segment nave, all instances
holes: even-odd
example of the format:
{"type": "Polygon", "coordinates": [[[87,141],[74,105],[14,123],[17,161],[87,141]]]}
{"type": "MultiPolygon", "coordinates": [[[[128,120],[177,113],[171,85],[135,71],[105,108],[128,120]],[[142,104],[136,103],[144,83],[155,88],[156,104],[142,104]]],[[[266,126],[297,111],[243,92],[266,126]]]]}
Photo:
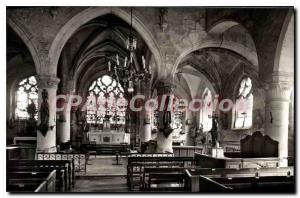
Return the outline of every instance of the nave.
{"type": "Polygon", "coordinates": [[[6,33],[7,37],[6,72],[6,192],[100,192],[132,192],[237,193],[295,193],[295,134],[294,119],[295,115],[294,86],[294,7],[271,8],[207,7],[13,7],[7,7],[6,33]]]}

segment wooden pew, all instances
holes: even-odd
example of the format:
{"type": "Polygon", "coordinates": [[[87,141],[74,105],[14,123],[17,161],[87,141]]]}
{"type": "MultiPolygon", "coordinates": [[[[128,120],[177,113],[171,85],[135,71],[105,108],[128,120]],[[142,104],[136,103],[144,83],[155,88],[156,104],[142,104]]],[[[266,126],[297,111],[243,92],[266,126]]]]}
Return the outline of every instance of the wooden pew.
{"type": "Polygon", "coordinates": [[[134,189],[134,187],[138,186],[139,188],[143,186],[143,182],[144,168],[149,168],[153,167],[160,168],[175,168],[179,167],[186,168],[193,168],[195,164],[195,162],[194,158],[190,157],[146,157],[142,156],[144,157],[128,157],[127,174],[127,182],[130,187],[130,189],[134,189]]]}
{"type": "Polygon", "coordinates": [[[211,179],[215,181],[228,187],[232,188],[232,191],[237,192],[293,192],[294,184],[294,176],[268,176],[266,177],[239,177],[227,178],[219,177],[213,178],[211,179]]]}
{"type": "Polygon", "coordinates": [[[37,167],[39,168],[33,167],[26,167],[22,166],[24,167],[13,167],[7,168],[7,177],[9,178],[13,178],[15,177],[11,175],[16,173],[21,176],[24,175],[38,175],[42,173],[48,173],[54,170],[56,170],[56,186],[55,191],[58,192],[64,192],[68,191],[68,188],[65,181],[66,177],[65,176],[66,170],[64,167],[58,168],[53,169],[53,167],[37,167]]]}
{"type": "Polygon", "coordinates": [[[156,172],[158,173],[149,173],[149,177],[145,190],[152,191],[168,192],[179,191],[185,191],[184,183],[185,177],[186,177],[184,173],[178,172],[160,173],[156,172]],[[153,185],[154,183],[154,187],[153,185]]]}
{"type": "Polygon", "coordinates": [[[126,144],[114,145],[100,145],[89,143],[85,144],[82,144],[82,149],[84,149],[88,151],[94,151],[97,153],[95,154],[104,155],[113,155],[117,152],[121,154],[119,155],[128,155],[130,152],[130,145],[126,144]]]}
{"type": "Polygon", "coordinates": [[[73,186],[75,185],[75,181],[74,170],[72,169],[73,165],[73,161],[71,160],[58,160],[60,161],[46,160],[41,161],[39,160],[9,160],[8,162],[8,166],[11,167],[32,167],[37,169],[37,170],[41,167],[49,167],[55,169],[65,168],[65,181],[67,188],[66,190],[68,190],[73,186]]]}
{"type": "Polygon", "coordinates": [[[42,173],[37,175],[33,174],[33,175],[17,173],[11,173],[9,178],[7,178],[7,191],[10,192],[55,192],[56,180],[56,170],[53,170],[49,173],[42,173]]]}
{"type": "Polygon", "coordinates": [[[10,145],[6,147],[6,156],[7,160],[16,159],[31,159],[33,160],[35,156],[36,146],[34,145],[10,145]]]}
{"type": "Polygon", "coordinates": [[[186,168],[184,167],[176,167],[170,168],[166,167],[154,168],[145,167],[143,172],[142,181],[142,185],[143,185],[141,190],[144,190],[150,189],[148,188],[152,186],[149,186],[149,179],[151,176],[149,175],[152,175],[152,177],[161,177],[158,175],[165,174],[178,174],[179,176],[174,182],[172,179],[173,183],[183,183],[182,181],[182,177],[179,175],[185,175],[185,172],[186,168]]]}
{"type": "MultiPolygon", "coordinates": [[[[211,190],[213,192],[218,191],[225,192],[229,191],[242,192],[267,192],[271,190],[275,186],[279,186],[281,190],[285,187],[290,191],[294,183],[293,184],[294,167],[284,167],[282,168],[264,168],[256,169],[252,168],[248,169],[208,169],[186,170],[187,180],[186,185],[189,190],[193,192],[207,192],[211,190]],[[264,185],[266,188],[262,189],[264,185]],[[226,188],[223,187],[226,186],[226,188]]],[[[276,191],[277,189],[273,189],[276,191]]]]}
{"type": "MultiPolygon", "coordinates": [[[[17,170],[22,171],[20,170],[35,171],[40,171],[44,169],[56,169],[59,176],[64,176],[64,180],[62,182],[60,177],[58,181],[59,183],[61,188],[62,184],[64,183],[64,187],[63,191],[68,191],[72,188],[71,187],[75,185],[75,174],[73,169],[72,168],[73,164],[72,166],[73,161],[71,160],[55,160],[57,161],[49,160],[8,160],[7,163],[8,171],[12,171],[17,170]]],[[[59,189],[59,186],[56,188],[59,189]]]]}

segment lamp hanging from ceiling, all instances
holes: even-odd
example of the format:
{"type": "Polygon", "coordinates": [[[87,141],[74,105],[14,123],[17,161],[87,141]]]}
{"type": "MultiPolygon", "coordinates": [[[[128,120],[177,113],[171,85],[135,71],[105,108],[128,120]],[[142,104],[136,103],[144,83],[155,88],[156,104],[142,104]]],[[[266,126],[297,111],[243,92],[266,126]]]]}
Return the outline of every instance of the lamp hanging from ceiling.
{"type": "Polygon", "coordinates": [[[134,86],[138,81],[147,79],[150,80],[151,78],[151,68],[150,66],[146,67],[146,61],[144,56],[141,57],[143,68],[138,71],[134,65],[134,59],[135,51],[137,48],[137,40],[134,36],[132,30],[133,30],[132,25],[132,7],[131,9],[131,20],[129,36],[126,41],[127,56],[124,57],[124,59],[121,58],[118,53],[117,53],[115,57],[115,61],[113,62],[109,61],[114,58],[110,56],[110,60],[108,61],[108,65],[109,75],[114,78],[115,78],[119,83],[121,79],[121,83],[128,92],[130,93],[134,92],[134,86]],[[119,64],[122,59],[124,64],[119,64]]]}

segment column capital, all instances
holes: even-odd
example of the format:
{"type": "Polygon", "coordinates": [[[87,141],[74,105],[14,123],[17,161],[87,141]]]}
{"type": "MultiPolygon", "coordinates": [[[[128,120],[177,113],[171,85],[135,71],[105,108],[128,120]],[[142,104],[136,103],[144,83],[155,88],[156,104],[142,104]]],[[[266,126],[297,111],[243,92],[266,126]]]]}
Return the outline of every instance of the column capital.
{"type": "Polygon", "coordinates": [[[274,71],[272,74],[272,79],[270,83],[268,84],[280,84],[284,86],[289,87],[293,86],[294,80],[294,73],[288,72],[278,71],[274,71]]]}
{"type": "Polygon", "coordinates": [[[276,101],[290,102],[290,97],[293,86],[293,83],[294,77],[292,73],[275,71],[277,72],[273,72],[272,77],[272,81],[268,83],[265,84],[265,89],[267,92],[267,101],[271,101],[269,100],[276,101]]]}
{"type": "Polygon", "coordinates": [[[169,94],[173,93],[173,91],[175,87],[176,86],[171,83],[172,82],[167,81],[163,81],[161,80],[157,82],[155,86],[157,91],[157,93],[158,95],[169,94]]]}
{"type": "Polygon", "coordinates": [[[36,76],[37,80],[38,86],[40,89],[47,88],[57,88],[57,86],[60,81],[60,79],[56,77],[52,76],[40,75],[38,75],[36,76]]]}
{"type": "Polygon", "coordinates": [[[290,102],[290,97],[292,89],[292,86],[288,86],[284,84],[280,84],[272,83],[268,86],[268,91],[267,100],[275,101],[290,102]]]}

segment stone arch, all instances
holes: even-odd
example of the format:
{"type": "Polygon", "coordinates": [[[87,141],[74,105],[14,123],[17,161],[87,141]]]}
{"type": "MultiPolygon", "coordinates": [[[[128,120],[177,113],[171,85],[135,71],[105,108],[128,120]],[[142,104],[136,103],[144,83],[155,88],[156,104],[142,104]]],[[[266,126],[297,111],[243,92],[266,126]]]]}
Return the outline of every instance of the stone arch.
{"type": "MultiPolygon", "coordinates": [[[[219,92],[216,91],[217,89],[207,77],[207,76],[200,72],[200,71],[188,68],[184,68],[186,67],[185,66],[181,67],[180,71],[184,73],[185,73],[199,77],[202,81],[204,81],[205,86],[210,89],[213,95],[215,95],[219,92]]],[[[204,89],[203,86],[199,86],[197,91],[199,94],[202,90],[200,89],[204,89]]],[[[195,67],[193,65],[189,64],[191,67],[195,67]]]]}
{"type": "MultiPolygon", "coordinates": [[[[81,26],[91,20],[97,17],[107,14],[113,14],[120,18],[129,24],[130,24],[130,15],[125,9],[114,7],[91,7],[84,10],[76,15],[65,24],[59,31],[53,41],[50,48],[48,55],[50,59],[50,64],[49,66],[53,68],[54,72],[56,72],[59,58],[61,53],[64,46],[68,40],[76,31],[81,26]]],[[[132,24],[133,28],[138,32],[150,49],[155,59],[157,66],[162,65],[162,57],[158,45],[149,30],[145,26],[137,17],[138,16],[133,15],[133,19],[132,24]]]]}
{"type": "Polygon", "coordinates": [[[278,72],[278,71],[282,72],[293,73],[294,71],[294,19],[294,14],[292,10],[289,10],[287,14],[283,23],[278,41],[276,49],[275,56],[273,72],[278,72]]]}
{"type": "Polygon", "coordinates": [[[184,58],[186,56],[194,51],[200,50],[204,48],[218,48],[232,51],[240,55],[249,61],[252,65],[257,66],[258,66],[258,60],[257,53],[253,39],[253,38],[247,29],[239,23],[235,21],[231,20],[220,20],[207,31],[208,35],[200,42],[194,44],[191,48],[183,50],[176,60],[173,68],[172,75],[173,77],[175,73],[177,68],[180,63],[184,58]],[[241,44],[237,42],[228,42],[224,43],[223,40],[223,33],[235,26],[239,26],[242,30],[246,32],[248,37],[250,38],[250,42],[254,49],[246,49],[243,44],[241,44]],[[217,41],[215,37],[220,37],[221,39],[217,39],[217,41]],[[244,47],[244,50],[241,49],[244,47]]]}
{"type": "Polygon", "coordinates": [[[38,44],[35,41],[32,35],[27,31],[25,29],[22,24],[19,23],[11,19],[11,17],[8,17],[7,20],[7,25],[12,28],[12,29],[19,37],[24,43],[28,49],[31,55],[34,62],[35,67],[36,71],[38,74],[40,73],[41,63],[38,44]]]}

